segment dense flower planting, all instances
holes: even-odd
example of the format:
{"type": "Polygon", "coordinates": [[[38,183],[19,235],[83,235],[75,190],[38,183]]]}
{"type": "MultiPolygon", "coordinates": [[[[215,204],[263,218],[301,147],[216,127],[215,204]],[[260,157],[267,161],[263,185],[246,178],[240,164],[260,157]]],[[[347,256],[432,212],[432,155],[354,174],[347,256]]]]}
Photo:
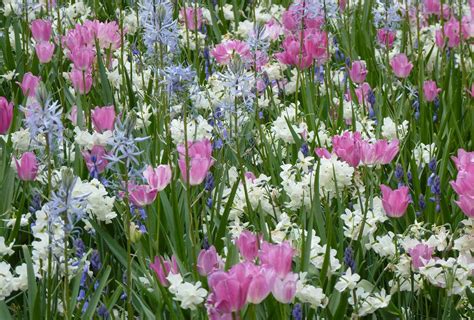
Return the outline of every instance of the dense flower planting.
{"type": "Polygon", "coordinates": [[[429,319],[474,318],[474,0],[297,0],[237,1],[103,0],[3,0],[0,11],[0,319],[429,319]]]}

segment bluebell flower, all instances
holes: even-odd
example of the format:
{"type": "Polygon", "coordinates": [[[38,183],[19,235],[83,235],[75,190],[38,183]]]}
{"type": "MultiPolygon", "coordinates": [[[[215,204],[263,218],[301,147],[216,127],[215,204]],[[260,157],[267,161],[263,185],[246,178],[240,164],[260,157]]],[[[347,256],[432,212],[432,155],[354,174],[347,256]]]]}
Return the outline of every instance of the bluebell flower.
{"type": "Polygon", "coordinates": [[[356,271],[356,265],[355,261],[353,257],[353,252],[351,248],[347,246],[344,252],[344,262],[346,265],[347,266],[351,268],[352,273],[355,273],[356,271]]]}
{"type": "Polygon", "coordinates": [[[110,314],[108,310],[104,304],[101,304],[97,310],[97,312],[98,316],[103,318],[105,319],[109,319],[110,315],[110,314]]]}
{"type": "Polygon", "coordinates": [[[303,143],[300,149],[300,150],[304,156],[304,157],[308,157],[309,155],[309,148],[307,143],[303,143]]]}
{"type": "Polygon", "coordinates": [[[165,77],[161,82],[167,86],[167,91],[170,97],[175,97],[187,92],[190,87],[193,83],[196,76],[196,72],[190,66],[186,67],[179,65],[165,67],[160,73],[165,77]]]}
{"type": "Polygon", "coordinates": [[[102,266],[99,252],[97,251],[99,250],[93,250],[91,254],[90,261],[91,267],[94,272],[97,273],[99,272],[102,266]]]}
{"type": "Polygon", "coordinates": [[[292,311],[292,315],[294,320],[302,320],[303,316],[303,314],[302,307],[300,303],[296,303],[298,304],[295,304],[292,311]]]}

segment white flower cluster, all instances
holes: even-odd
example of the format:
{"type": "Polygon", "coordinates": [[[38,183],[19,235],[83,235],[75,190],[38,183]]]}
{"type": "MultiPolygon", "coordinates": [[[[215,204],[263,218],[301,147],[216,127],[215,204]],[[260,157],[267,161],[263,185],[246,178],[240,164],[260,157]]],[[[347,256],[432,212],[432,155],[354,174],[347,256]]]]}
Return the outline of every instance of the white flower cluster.
{"type": "Polygon", "coordinates": [[[171,272],[167,278],[170,283],[168,290],[174,295],[174,300],[180,302],[181,308],[185,309],[196,310],[198,305],[202,303],[207,296],[207,290],[201,287],[201,282],[198,281],[194,284],[184,281],[180,273],[175,274],[171,272]]]}
{"type": "Polygon", "coordinates": [[[114,202],[116,197],[109,197],[107,192],[104,186],[96,179],[89,182],[77,179],[72,195],[77,196],[86,195],[87,206],[86,209],[92,219],[94,216],[97,220],[102,221],[106,223],[111,223],[112,221],[117,215],[113,210],[114,202]]]}
{"type": "Polygon", "coordinates": [[[369,235],[373,235],[377,229],[377,225],[382,223],[388,219],[383,209],[381,200],[377,197],[373,197],[372,203],[367,203],[367,207],[366,209],[365,199],[362,199],[353,206],[353,210],[346,209],[344,214],[340,215],[344,223],[344,235],[349,238],[356,240],[362,231],[362,237],[365,237],[369,235]]]}
{"type": "MultiPolygon", "coordinates": [[[[212,138],[212,134],[213,126],[209,125],[208,121],[200,115],[193,119],[188,119],[187,126],[187,137],[188,141],[192,141],[212,138]]],[[[180,144],[184,143],[185,139],[184,124],[183,120],[179,119],[173,119],[170,124],[170,128],[172,139],[175,144],[180,144]]]]}
{"type": "Polygon", "coordinates": [[[309,284],[307,284],[306,277],[306,273],[299,273],[299,279],[296,285],[296,298],[302,303],[308,303],[311,308],[315,309],[319,307],[325,308],[328,302],[328,299],[321,288],[316,287],[309,284]]]}

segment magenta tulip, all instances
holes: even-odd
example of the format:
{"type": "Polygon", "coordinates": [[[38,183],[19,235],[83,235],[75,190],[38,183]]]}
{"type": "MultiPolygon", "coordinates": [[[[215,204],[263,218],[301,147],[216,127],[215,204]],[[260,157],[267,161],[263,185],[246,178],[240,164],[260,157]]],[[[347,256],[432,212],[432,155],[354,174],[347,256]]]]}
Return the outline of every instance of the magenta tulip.
{"type": "Polygon", "coordinates": [[[92,81],[92,76],[91,72],[83,71],[75,69],[74,69],[70,72],[69,76],[73,86],[76,91],[81,94],[86,94],[91,90],[93,79],[92,81]]]}
{"type": "Polygon", "coordinates": [[[205,276],[206,276],[216,270],[219,269],[219,258],[217,254],[216,250],[214,246],[212,246],[208,249],[202,249],[199,254],[197,260],[197,269],[200,275],[205,276]]]}
{"type": "Polygon", "coordinates": [[[359,165],[361,156],[360,148],[361,140],[361,134],[358,132],[351,133],[353,132],[346,131],[341,135],[336,135],[332,137],[333,149],[334,153],[343,160],[353,167],[357,167],[359,165]]]}
{"type": "Polygon", "coordinates": [[[92,122],[94,126],[95,130],[101,133],[109,130],[113,131],[116,115],[115,110],[113,105],[109,106],[97,107],[91,112],[92,122]]]}
{"type": "Polygon", "coordinates": [[[368,72],[366,68],[365,62],[361,61],[354,61],[351,68],[348,73],[349,73],[350,78],[354,83],[358,83],[359,84],[364,82],[366,78],[368,72]]]}
{"type": "Polygon", "coordinates": [[[38,42],[48,42],[50,39],[52,30],[52,26],[51,22],[46,20],[36,19],[31,22],[31,30],[33,38],[38,42]]]}
{"type": "Polygon", "coordinates": [[[441,91],[441,89],[437,87],[436,82],[431,80],[425,80],[423,84],[423,90],[424,96],[426,101],[431,102],[433,102],[441,91]]]}
{"type": "Polygon", "coordinates": [[[255,304],[261,303],[270,293],[274,287],[276,276],[275,271],[272,269],[262,268],[253,276],[249,286],[247,296],[247,302],[255,304]]]}
{"type": "Polygon", "coordinates": [[[38,171],[38,164],[37,159],[34,153],[30,152],[25,152],[19,161],[15,158],[15,162],[18,175],[19,179],[25,181],[33,181],[36,179],[38,171]]]}
{"type": "Polygon", "coordinates": [[[7,99],[4,97],[0,97],[0,134],[6,134],[8,131],[11,125],[13,117],[13,103],[9,103],[7,99]]]}
{"type": "Polygon", "coordinates": [[[34,76],[31,72],[27,72],[29,73],[24,74],[22,81],[20,85],[21,88],[24,96],[33,97],[36,95],[36,90],[41,80],[41,78],[37,76],[34,76]]]}
{"type": "Polygon", "coordinates": [[[137,185],[133,182],[129,182],[128,187],[129,199],[135,206],[139,207],[143,207],[152,203],[155,201],[158,191],[152,187],[148,185],[137,185]]]}
{"type": "Polygon", "coordinates": [[[247,230],[244,230],[236,241],[236,245],[238,248],[241,255],[245,260],[249,261],[253,261],[257,257],[259,248],[259,243],[260,237],[251,232],[247,230]]]}

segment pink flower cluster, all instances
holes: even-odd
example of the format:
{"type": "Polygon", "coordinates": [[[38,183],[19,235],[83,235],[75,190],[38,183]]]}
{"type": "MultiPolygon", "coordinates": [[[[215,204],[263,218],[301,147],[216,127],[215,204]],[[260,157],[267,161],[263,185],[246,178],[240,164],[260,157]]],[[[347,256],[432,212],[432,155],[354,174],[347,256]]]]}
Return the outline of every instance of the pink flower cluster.
{"type": "MultiPolygon", "coordinates": [[[[332,137],[333,151],[337,156],[350,165],[355,168],[361,164],[366,165],[378,165],[387,164],[391,162],[399,151],[399,142],[396,138],[390,142],[382,139],[372,142],[362,139],[360,132],[351,132],[347,131],[340,135],[336,135],[332,137]]],[[[316,150],[316,155],[322,155],[326,157],[330,155],[328,151],[324,152],[316,150]]]]}
{"type": "Polygon", "coordinates": [[[75,90],[82,94],[88,93],[91,89],[93,80],[92,77],[93,66],[96,56],[96,40],[99,49],[111,50],[115,50],[119,48],[121,44],[121,38],[117,22],[103,22],[86,20],[83,24],[76,24],[75,28],[70,30],[62,39],[63,46],[68,50],[68,57],[73,63],[73,68],[70,74],[70,79],[75,90]]]}
{"type": "Polygon", "coordinates": [[[324,63],[328,58],[328,36],[326,32],[321,30],[324,20],[323,15],[316,15],[313,17],[303,17],[302,10],[299,9],[300,4],[293,4],[283,13],[282,20],[283,25],[286,36],[282,43],[283,51],[274,55],[282,64],[293,65],[301,69],[305,69],[311,66],[315,60],[318,64],[324,63]]]}
{"type": "Polygon", "coordinates": [[[31,29],[32,35],[36,42],[35,49],[38,59],[42,63],[47,63],[51,61],[54,51],[55,45],[49,41],[51,37],[52,30],[52,26],[51,22],[46,20],[37,19],[31,22],[31,29]]]}
{"type": "Polygon", "coordinates": [[[292,301],[296,293],[297,274],[291,271],[294,250],[289,243],[272,244],[261,240],[261,237],[245,230],[237,240],[236,244],[244,261],[233,266],[227,271],[217,269],[208,274],[208,282],[211,293],[208,298],[206,305],[210,319],[223,319],[232,318],[232,313],[241,310],[248,303],[259,304],[271,293],[276,300],[282,303],[288,303],[292,301]],[[255,262],[258,256],[260,264],[255,262]]]}
{"type": "Polygon", "coordinates": [[[458,199],[456,203],[461,209],[465,215],[473,219],[474,217],[474,152],[467,152],[463,149],[459,149],[457,157],[452,157],[452,161],[453,160],[458,171],[458,173],[455,181],[451,181],[450,183],[455,192],[458,194],[458,199]]]}

